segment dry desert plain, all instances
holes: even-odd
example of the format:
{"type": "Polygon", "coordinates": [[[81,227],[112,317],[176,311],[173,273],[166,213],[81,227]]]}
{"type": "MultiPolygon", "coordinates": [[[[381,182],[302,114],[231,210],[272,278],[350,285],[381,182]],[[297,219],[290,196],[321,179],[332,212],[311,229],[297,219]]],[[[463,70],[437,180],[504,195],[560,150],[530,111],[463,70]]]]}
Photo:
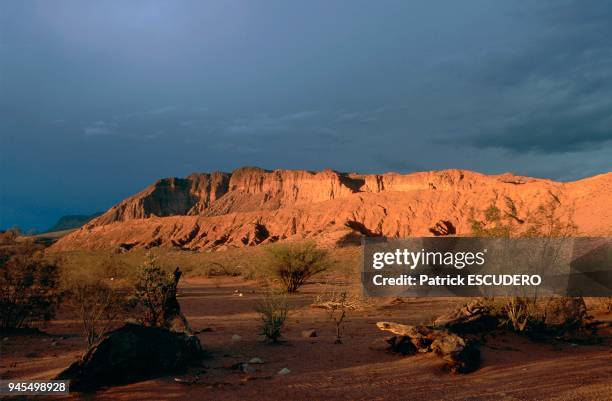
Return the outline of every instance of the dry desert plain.
{"type": "MultiPolygon", "coordinates": [[[[381,299],[349,314],[343,329],[343,344],[334,344],[335,328],[326,311],[312,307],[313,299],[329,289],[332,282],[340,289],[343,283],[333,277],[323,277],[303,287],[298,294],[289,297],[292,308],[282,344],[274,345],[263,343],[257,329],[258,318],[252,306],[261,296],[261,287],[257,282],[236,277],[188,278],[181,285],[179,299],[185,314],[196,331],[205,330],[197,335],[209,355],[201,365],[179,373],[128,385],[102,389],[92,394],[73,394],[63,399],[136,400],[185,400],[189,399],[240,400],[568,400],[612,400],[612,333],[609,328],[601,332],[602,343],[595,345],[580,345],[569,342],[538,343],[508,332],[486,335],[481,349],[482,363],[479,369],[469,374],[453,375],[444,370],[440,359],[430,355],[400,356],[371,348],[372,343],[386,335],[374,325],[379,320],[391,320],[411,324],[428,322],[466,300],[443,298],[409,298],[398,300],[381,299]],[[254,370],[246,373],[231,367],[238,363],[247,361],[255,357],[261,358],[265,363],[253,365],[254,370]],[[318,337],[302,338],[301,331],[315,328],[318,337]],[[283,367],[292,371],[286,375],[277,374],[283,367]]],[[[44,329],[47,334],[13,335],[2,342],[2,358],[0,366],[3,378],[46,379],[55,375],[85,352],[85,342],[80,333],[79,323],[68,315],[61,315],[44,329]]],[[[600,313],[595,316],[600,320],[611,321],[612,316],[600,313]]]]}

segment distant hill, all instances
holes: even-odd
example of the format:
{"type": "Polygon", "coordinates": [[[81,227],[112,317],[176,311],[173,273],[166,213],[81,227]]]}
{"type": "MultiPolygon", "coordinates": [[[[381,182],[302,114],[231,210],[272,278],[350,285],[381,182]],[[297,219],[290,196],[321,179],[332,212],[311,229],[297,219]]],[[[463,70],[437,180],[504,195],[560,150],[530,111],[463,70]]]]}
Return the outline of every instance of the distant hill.
{"type": "Polygon", "coordinates": [[[572,182],[559,182],[510,174],[486,175],[465,170],[446,170],[405,174],[390,173],[370,174],[342,173],[330,170],[316,172],[293,170],[270,171],[256,168],[242,168],[230,173],[197,173],[184,178],[168,178],[159,180],[140,192],[122,201],[81,228],[62,237],[52,246],[57,250],[167,247],[194,250],[220,250],[230,247],[252,246],[276,241],[310,239],[333,246],[359,242],[362,235],[401,238],[413,236],[450,235],[468,235],[471,231],[471,221],[475,212],[485,210],[492,202],[502,211],[512,204],[515,216],[529,216],[541,205],[555,198],[559,205],[559,215],[572,215],[579,232],[584,235],[605,235],[612,226],[612,172],[572,182]]]}
{"type": "Polygon", "coordinates": [[[99,212],[89,215],[67,215],[62,217],[50,228],[45,232],[52,232],[68,230],[78,228],[87,223],[93,219],[101,215],[103,212],[99,212]]]}

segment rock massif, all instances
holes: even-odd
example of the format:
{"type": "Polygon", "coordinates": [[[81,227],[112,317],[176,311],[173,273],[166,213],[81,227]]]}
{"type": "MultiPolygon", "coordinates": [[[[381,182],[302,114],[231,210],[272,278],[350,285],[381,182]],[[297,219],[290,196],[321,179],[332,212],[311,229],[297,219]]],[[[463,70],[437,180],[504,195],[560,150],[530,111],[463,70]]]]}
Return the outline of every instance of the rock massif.
{"type": "Polygon", "coordinates": [[[612,172],[568,183],[505,174],[490,176],[463,170],[447,170],[406,174],[391,173],[364,175],[327,170],[319,172],[292,170],[269,171],[257,168],[242,168],[230,173],[217,172],[193,174],[185,178],[164,178],[116,205],[78,230],[64,237],[52,247],[57,250],[84,249],[131,249],[137,247],[149,248],[158,246],[197,250],[250,246],[287,239],[313,239],[325,244],[337,246],[357,241],[361,235],[397,237],[466,234],[470,232],[470,218],[479,213],[493,202],[503,209],[510,199],[519,215],[526,216],[553,196],[559,201],[561,212],[572,215],[580,233],[590,235],[604,235],[612,232],[612,172]]]}

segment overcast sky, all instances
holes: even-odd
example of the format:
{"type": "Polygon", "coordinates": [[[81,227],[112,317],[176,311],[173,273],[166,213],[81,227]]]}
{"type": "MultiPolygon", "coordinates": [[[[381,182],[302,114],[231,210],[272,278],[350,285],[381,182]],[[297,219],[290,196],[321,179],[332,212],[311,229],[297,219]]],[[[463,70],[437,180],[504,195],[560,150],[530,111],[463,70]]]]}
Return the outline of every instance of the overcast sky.
{"type": "Polygon", "coordinates": [[[462,168],[488,173],[507,172],[563,180],[572,180],[612,170],[612,2],[608,1],[339,1],[229,1],[54,1],[2,0],[0,8],[0,227],[47,228],[61,215],[99,212],[161,177],[184,176],[195,171],[230,171],[245,164],[269,168],[323,169],[328,167],[342,171],[375,172],[462,168]]]}

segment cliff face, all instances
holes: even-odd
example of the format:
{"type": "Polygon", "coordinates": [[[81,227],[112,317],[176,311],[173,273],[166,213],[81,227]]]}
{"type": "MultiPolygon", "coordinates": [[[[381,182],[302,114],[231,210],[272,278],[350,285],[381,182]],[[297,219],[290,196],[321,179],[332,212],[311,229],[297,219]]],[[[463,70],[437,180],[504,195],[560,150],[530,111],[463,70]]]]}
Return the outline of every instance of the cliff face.
{"type": "Polygon", "coordinates": [[[176,215],[183,215],[198,214],[206,209],[213,202],[225,194],[228,190],[230,175],[226,173],[215,172],[211,174],[192,174],[184,179],[178,178],[167,178],[159,180],[142,191],[114,206],[91,223],[95,225],[103,225],[115,222],[146,218],[157,216],[162,217],[176,215]]]}
{"type": "Polygon", "coordinates": [[[114,206],[92,223],[96,225],[103,225],[115,222],[154,217],[164,217],[178,215],[206,215],[211,216],[237,212],[252,211],[261,209],[272,210],[295,204],[324,201],[346,196],[357,191],[361,184],[356,184],[351,178],[330,170],[317,173],[302,171],[268,171],[257,168],[241,168],[230,174],[219,172],[211,173],[196,173],[184,178],[167,178],[159,180],[144,190],[114,206]]]}
{"type": "Polygon", "coordinates": [[[214,249],[230,246],[248,246],[280,240],[311,238],[334,246],[357,240],[361,235],[398,237],[457,234],[467,234],[470,230],[469,218],[493,202],[503,209],[509,199],[515,204],[519,215],[525,216],[555,195],[564,213],[572,213],[581,233],[591,235],[609,234],[611,225],[612,173],[567,183],[510,175],[490,176],[463,170],[444,170],[403,175],[394,173],[374,175],[345,174],[329,170],[318,172],[283,170],[268,171],[257,168],[242,168],[231,173],[193,174],[183,179],[169,178],[160,180],[139,193],[121,202],[79,230],[63,238],[53,246],[59,250],[72,249],[123,248],[163,246],[190,249],[214,249]]]}

